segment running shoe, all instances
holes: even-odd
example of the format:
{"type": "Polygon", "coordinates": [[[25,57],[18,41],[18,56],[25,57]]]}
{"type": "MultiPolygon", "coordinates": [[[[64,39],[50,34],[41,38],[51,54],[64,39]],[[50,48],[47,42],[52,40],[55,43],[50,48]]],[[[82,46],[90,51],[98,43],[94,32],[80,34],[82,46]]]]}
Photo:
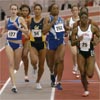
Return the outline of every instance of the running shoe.
{"type": "Polygon", "coordinates": [[[80,73],[78,69],[76,73],[76,78],[79,78],[80,77],[80,73]]]}
{"type": "Polygon", "coordinates": [[[84,97],[90,96],[88,95],[90,94],[89,91],[85,91],[82,95],[84,97]]]}
{"type": "Polygon", "coordinates": [[[16,88],[12,88],[11,90],[13,93],[17,93],[18,92],[16,88]]]}
{"type": "Polygon", "coordinates": [[[51,87],[55,87],[55,83],[53,82],[51,82],[51,87]]]}
{"type": "Polygon", "coordinates": [[[56,86],[56,87],[58,90],[62,90],[63,89],[61,83],[58,83],[56,86]]]}
{"type": "Polygon", "coordinates": [[[79,78],[81,76],[78,74],[77,73],[76,78],[79,78]]]}
{"type": "Polygon", "coordinates": [[[36,83],[36,89],[41,90],[42,88],[41,84],[40,83],[36,83]]]}
{"type": "Polygon", "coordinates": [[[51,87],[54,87],[55,85],[55,77],[53,73],[50,77],[51,79],[51,87]]]}
{"type": "Polygon", "coordinates": [[[77,74],[78,68],[77,63],[74,67],[73,65],[73,69],[72,72],[73,74],[77,74]]]}
{"type": "Polygon", "coordinates": [[[29,80],[27,76],[25,76],[25,82],[29,82],[29,80]]]}

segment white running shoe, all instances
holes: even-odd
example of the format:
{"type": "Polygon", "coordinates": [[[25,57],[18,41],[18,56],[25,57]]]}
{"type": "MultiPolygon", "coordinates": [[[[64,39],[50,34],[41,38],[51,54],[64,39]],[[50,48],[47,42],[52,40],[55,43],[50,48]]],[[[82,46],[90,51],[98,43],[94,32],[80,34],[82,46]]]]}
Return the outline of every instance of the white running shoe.
{"type": "Polygon", "coordinates": [[[76,78],[79,78],[81,76],[78,74],[77,73],[76,78]]]}
{"type": "Polygon", "coordinates": [[[82,95],[83,97],[87,97],[90,93],[89,91],[85,91],[82,95]]]}
{"type": "Polygon", "coordinates": [[[42,88],[41,84],[40,83],[36,83],[36,89],[41,90],[42,88]]]}
{"type": "Polygon", "coordinates": [[[76,74],[77,70],[77,66],[74,66],[73,69],[72,73],[75,74],[76,74]]]}
{"type": "Polygon", "coordinates": [[[28,76],[25,76],[24,80],[25,78],[25,82],[29,82],[28,76]]]}
{"type": "Polygon", "coordinates": [[[14,85],[11,90],[13,93],[17,93],[18,92],[16,86],[14,85]]]}
{"type": "Polygon", "coordinates": [[[72,73],[75,75],[76,73],[73,69],[72,73]]]}
{"type": "Polygon", "coordinates": [[[80,71],[78,69],[76,73],[76,78],[79,78],[80,76],[80,71]]]}

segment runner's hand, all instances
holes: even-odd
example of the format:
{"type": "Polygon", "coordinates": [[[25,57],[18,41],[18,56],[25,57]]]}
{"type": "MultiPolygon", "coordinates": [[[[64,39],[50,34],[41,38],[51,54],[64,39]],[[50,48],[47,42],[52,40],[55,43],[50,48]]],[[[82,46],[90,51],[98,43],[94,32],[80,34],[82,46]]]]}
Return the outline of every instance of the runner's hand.
{"type": "Polygon", "coordinates": [[[52,20],[53,24],[57,21],[58,17],[59,16],[54,16],[53,21],[52,20]]]}

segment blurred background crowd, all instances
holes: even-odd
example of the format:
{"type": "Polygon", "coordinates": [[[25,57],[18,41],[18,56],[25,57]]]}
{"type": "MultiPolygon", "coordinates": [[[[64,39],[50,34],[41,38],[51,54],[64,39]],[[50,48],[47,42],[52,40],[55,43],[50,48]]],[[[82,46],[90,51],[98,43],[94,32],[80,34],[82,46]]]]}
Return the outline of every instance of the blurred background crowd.
{"type": "MultiPolygon", "coordinates": [[[[91,7],[96,6],[100,6],[100,0],[0,0],[0,20],[4,20],[4,18],[7,14],[8,17],[10,15],[9,10],[9,6],[11,3],[15,3],[19,5],[19,7],[23,4],[28,4],[30,6],[31,10],[33,10],[33,6],[37,3],[40,3],[41,4],[43,8],[43,12],[47,12],[48,10],[49,5],[51,5],[53,3],[57,3],[59,6],[61,10],[65,10],[70,9],[73,4],[76,4],[80,7],[87,6],[91,7]]],[[[31,14],[33,14],[32,12],[31,14]]]]}

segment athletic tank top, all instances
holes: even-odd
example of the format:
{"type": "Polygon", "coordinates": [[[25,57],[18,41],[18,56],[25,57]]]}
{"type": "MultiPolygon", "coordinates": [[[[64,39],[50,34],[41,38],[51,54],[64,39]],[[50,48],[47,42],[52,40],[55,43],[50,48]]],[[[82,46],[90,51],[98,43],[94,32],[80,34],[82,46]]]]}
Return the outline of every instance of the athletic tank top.
{"type": "Polygon", "coordinates": [[[44,19],[43,17],[39,23],[38,21],[38,23],[34,21],[34,18],[32,18],[30,26],[31,33],[30,34],[30,41],[37,42],[44,42],[45,40],[45,35],[43,35],[42,31],[43,27],[43,23],[44,19]]]}
{"type": "MultiPolygon", "coordinates": [[[[60,17],[58,17],[57,21],[55,23],[51,28],[47,36],[47,39],[62,39],[63,38],[65,34],[64,23],[63,19],[60,17]]],[[[53,16],[50,16],[50,23],[53,19],[53,16]]]]}
{"type": "Polygon", "coordinates": [[[71,17],[69,21],[69,25],[72,29],[74,23],[77,21],[74,21],[72,17],[71,17]]]}
{"type": "MultiPolygon", "coordinates": [[[[69,25],[72,29],[73,28],[73,24],[79,20],[78,18],[75,22],[72,17],[71,17],[69,21],[69,25]]],[[[72,32],[71,31],[69,35],[71,36],[72,32]]]]}
{"type": "Polygon", "coordinates": [[[87,30],[86,31],[82,31],[80,28],[80,26],[78,26],[78,30],[77,37],[79,37],[83,35],[83,39],[80,41],[79,48],[81,51],[89,51],[92,47],[93,49],[93,46],[91,42],[93,38],[93,34],[91,30],[91,24],[89,24],[89,26],[87,30]]]}
{"type": "MultiPolygon", "coordinates": [[[[15,22],[12,22],[10,18],[8,20],[7,27],[8,31],[7,40],[21,40],[22,38],[22,32],[18,30],[18,27],[17,29],[13,23],[15,22]]],[[[17,17],[15,21],[20,28],[22,26],[20,25],[18,19],[19,21],[19,17],[17,17]]]]}

